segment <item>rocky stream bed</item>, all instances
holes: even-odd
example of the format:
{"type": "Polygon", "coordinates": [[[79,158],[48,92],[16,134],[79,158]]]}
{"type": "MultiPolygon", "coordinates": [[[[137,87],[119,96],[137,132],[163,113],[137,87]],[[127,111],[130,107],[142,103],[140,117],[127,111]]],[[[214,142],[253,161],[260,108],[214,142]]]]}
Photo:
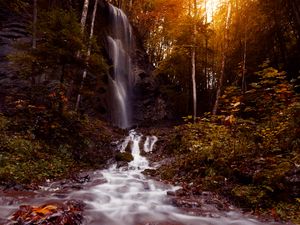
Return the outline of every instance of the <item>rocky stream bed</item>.
{"type": "MultiPolygon", "coordinates": [[[[184,187],[176,186],[147,177],[142,172],[146,169],[151,170],[156,168],[157,164],[150,165],[147,159],[140,155],[141,135],[131,130],[129,136],[119,145],[121,152],[125,152],[129,144],[134,158],[127,166],[113,165],[109,168],[104,170],[85,172],[78,175],[76,179],[53,182],[48,182],[36,190],[22,190],[17,187],[13,189],[1,190],[0,207],[0,224],[8,225],[13,224],[58,224],[115,225],[119,224],[130,225],[197,225],[239,224],[246,225],[281,224],[272,222],[266,222],[243,213],[218,195],[208,191],[204,191],[195,195],[184,187]]],[[[154,144],[148,143],[150,153],[154,144]]],[[[144,148],[148,147],[146,142],[144,148]]]]}

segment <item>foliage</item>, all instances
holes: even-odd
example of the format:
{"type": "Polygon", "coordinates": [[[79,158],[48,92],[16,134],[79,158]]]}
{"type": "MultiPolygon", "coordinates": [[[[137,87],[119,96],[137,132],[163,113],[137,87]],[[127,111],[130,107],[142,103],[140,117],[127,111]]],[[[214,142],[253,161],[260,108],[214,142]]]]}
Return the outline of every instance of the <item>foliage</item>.
{"type": "Polygon", "coordinates": [[[41,51],[40,55],[45,56],[43,53],[47,53],[45,60],[53,61],[59,64],[69,64],[76,61],[76,53],[84,48],[84,42],[82,38],[80,25],[77,21],[77,16],[75,12],[69,10],[67,11],[59,9],[55,9],[51,11],[43,14],[44,19],[42,17],[39,24],[39,28],[43,33],[44,41],[40,47],[41,51]]]}
{"type": "Polygon", "coordinates": [[[11,1],[4,0],[0,0],[0,7],[1,9],[5,9],[16,13],[25,13],[27,10],[30,3],[28,0],[9,0],[11,1]]]}
{"type": "Polygon", "coordinates": [[[8,186],[16,184],[31,185],[43,182],[47,179],[55,179],[72,175],[73,172],[86,168],[101,166],[107,159],[113,157],[109,149],[110,135],[104,128],[105,124],[96,121],[80,118],[75,114],[53,114],[48,111],[36,111],[33,107],[20,109],[14,117],[10,118],[2,115],[0,121],[1,126],[0,141],[0,175],[1,185],[6,185],[8,186]],[[106,152],[101,156],[100,151],[106,152]]]}
{"type": "MultiPolygon", "coordinates": [[[[55,8],[47,11],[41,11],[38,21],[38,41],[36,49],[32,49],[30,44],[21,40],[14,45],[18,50],[7,57],[12,63],[13,69],[17,71],[18,75],[22,79],[30,80],[32,87],[30,95],[32,100],[31,104],[36,104],[35,100],[43,96],[44,100],[43,105],[51,106],[53,110],[61,111],[68,105],[72,105],[71,101],[75,101],[75,92],[81,83],[82,73],[79,73],[86,67],[89,73],[98,74],[96,79],[93,78],[93,82],[96,82],[97,86],[102,85],[103,74],[106,74],[108,67],[102,52],[95,39],[91,41],[91,47],[93,50],[89,62],[86,62],[86,58],[88,46],[88,36],[82,33],[80,24],[78,21],[77,14],[73,9],[64,10],[59,8],[55,8]],[[40,97],[34,96],[36,88],[43,89],[40,97]]],[[[90,95],[87,95],[88,91],[84,90],[83,95],[89,97],[95,95],[94,84],[88,86],[90,95]]],[[[88,81],[92,80],[88,77],[88,81]]]]}

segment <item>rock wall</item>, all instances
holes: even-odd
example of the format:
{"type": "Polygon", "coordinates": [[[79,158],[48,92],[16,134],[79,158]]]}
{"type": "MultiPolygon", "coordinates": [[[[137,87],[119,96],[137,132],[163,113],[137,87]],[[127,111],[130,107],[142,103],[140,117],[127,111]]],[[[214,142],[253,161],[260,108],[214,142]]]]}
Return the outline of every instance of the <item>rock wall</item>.
{"type": "Polygon", "coordinates": [[[7,97],[11,96],[22,99],[23,97],[23,93],[29,88],[30,84],[29,82],[20,78],[9,62],[7,56],[12,53],[16,51],[16,48],[14,47],[15,43],[20,41],[25,42],[30,41],[30,36],[27,30],[28,22],[23,18],[17,15],[11,14],[1,7],[0,12],[0,112],[5,111],[5,101],[7,97]]]}

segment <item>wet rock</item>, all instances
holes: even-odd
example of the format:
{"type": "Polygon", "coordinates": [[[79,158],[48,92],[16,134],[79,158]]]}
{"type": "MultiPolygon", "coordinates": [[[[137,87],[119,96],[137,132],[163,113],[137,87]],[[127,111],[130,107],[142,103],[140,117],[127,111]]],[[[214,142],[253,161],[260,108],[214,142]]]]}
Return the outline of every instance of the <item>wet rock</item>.
{"type": "Polygon", "coordinates": [[[117,168],[126,167],[128,166],[128,162],[120,161],[118,161],[117,164],[117,168]]]}
{"type": "Polygon", "coordinates": [[[129,162],[133,160],[133,157],[131,153],[127,152],[120,152],[116,154],[115,158],[117,162],[129,162]]]}
{"type": "Polygon", "coordinates": [[[103,184],[107,182],[107,180],[103,178],[101,178],[93,180],[91,185],[99,185],[103,184]]]}
{"type": "Polygon", "coordinates": [[[157,170],[153,169],[145,169],[143,172],[143,174],[149,176],[153,177],[157,175],[157,170]]]}
{"type": "Polygon", "coordinates": [[[82,174],[84,175],[79,176],[81,175],[73,176],[72,180],[74,181],[74,182],[82,184],[90,181],[90,176],[87,174],[82,174]]]}
{"type": "Polygon", "coordinates": [[[190,194],[188,190],[182,188],[180,189],[175,191],[175,196],[189,196],[190,194]]]}
{"type": "Polygon", "coordinates": [[[183,198],[172,198],[171,202],[172,204],[173,205],[180,208],[197,208],[201,206],[201,203],[195,200],[191,200],[183,198]]]}
{"type": "Polygon", "coordinates": [[[172,196],[176,196],[176,193],[173,191],[167,191],[167,195],[172,196]]]}
{"type": "Polygon", "coordinates": [[[82,212],[84,207],[84,203],[77,201],[72,200],[62,203],[57,203],[59,202],[48,204],[42,205],[38,207],[27,205],[23,205],[19,207],[19,210],[14,213],[10,218],[11,222],[7,225],[19,225],[23,224],[32,225],[36,224],[53,225],[78,225],[82,223],[82,212]]]}

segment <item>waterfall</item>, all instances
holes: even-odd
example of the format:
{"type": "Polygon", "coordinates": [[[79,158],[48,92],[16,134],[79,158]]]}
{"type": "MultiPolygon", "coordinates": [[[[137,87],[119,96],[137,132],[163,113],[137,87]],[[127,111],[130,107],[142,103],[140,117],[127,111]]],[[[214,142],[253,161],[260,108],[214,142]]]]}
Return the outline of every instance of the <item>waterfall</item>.
{"type": "Polygon", "coordinates": [[[120,9],[110,4],[109,5],[109,9],[111,25],[110,26],[111,31],[107,38],[108,44],[108,52],[110,59],[112,62],[113,70],[111,75],[109,78],[110,95],[111,109],[111,115],[112,123],[117,126],[121,128],[128,128],[132,125],[131,118],[131,102],[133,79],[132,77],[130,52],[132,49],[132,29],[130,25],[127,17],[124,12],[120,9]]]}

